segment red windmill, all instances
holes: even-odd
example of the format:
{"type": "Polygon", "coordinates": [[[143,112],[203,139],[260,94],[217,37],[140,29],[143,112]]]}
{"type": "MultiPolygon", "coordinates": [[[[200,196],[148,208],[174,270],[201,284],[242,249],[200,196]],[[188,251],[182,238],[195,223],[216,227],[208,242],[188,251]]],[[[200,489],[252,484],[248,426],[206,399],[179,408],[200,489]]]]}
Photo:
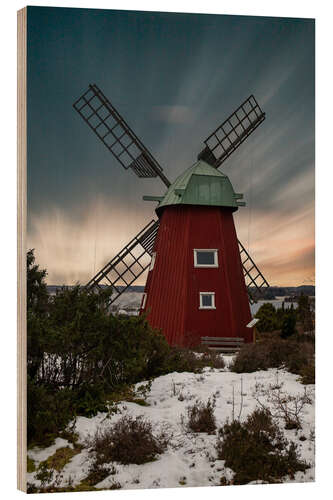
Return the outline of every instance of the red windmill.
{"type": "Polygon", "coordinates": [[[140,177],[160,177],[168,189],[163,197],[145,196],[144,200],[159,201],[156,211],[159,220],[153,220],[138,234],[89,281],[86,287],[93,288],[108,285],[113,287],[112,303],[149,268],[148,275],[140,311],[145,311],[150,325],[161,330],[171,345],[190,346],[203,342],[215,347],[233,339],[248,342],[253,340],[249,302],[251,288],[258,290],[269,285],[249,254],[237,239],[232,213],[244,204],[242,194],[235,193],[229,178],[217,169],[264,120],[265,116],[252,94],[204,141],[205,147],[198,157],[198,161],[177,178],[173,184],[166,178],[159,164],[96,85],[90,85],[87,91],[73,104],[76,110],[125,169],[130,168],[140,177]]]}

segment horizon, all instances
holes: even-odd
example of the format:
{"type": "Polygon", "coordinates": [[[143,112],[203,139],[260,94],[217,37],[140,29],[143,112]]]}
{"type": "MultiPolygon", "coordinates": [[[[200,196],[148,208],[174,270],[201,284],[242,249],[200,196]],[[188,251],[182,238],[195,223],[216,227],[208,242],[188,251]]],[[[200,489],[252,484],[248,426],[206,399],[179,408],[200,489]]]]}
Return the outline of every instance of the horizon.
{"type": "MultiPolygon", "coordinates": [[[[293,288],[310,287],[314,287],[315,289],[316,285],[314,284],[303,284],[299,285],[291,285],[293,286],[287,285],[278,285],[280,286],[274,285],[270,285],[269,289],[276,288],[293,288]]],[[[51,287],[73,287],[77,286],[84,287],[86,286],[79,283],[73,284],[50,284],[46,283],[46,286],[51,287]]],[[[137,284],[133,284],[128,287],[128,289],[138,287],[142,288],[146,285],[144,284],[141,285],[137,284]]],[[[123,285],[117,285],[117,288],[125,288],[125,286],[123,285]]],[[[108,285],[103,284],[102,286],[108,287],[108,285]]],[[[254,286],[248,288],[255,288],[254,286]]]]}

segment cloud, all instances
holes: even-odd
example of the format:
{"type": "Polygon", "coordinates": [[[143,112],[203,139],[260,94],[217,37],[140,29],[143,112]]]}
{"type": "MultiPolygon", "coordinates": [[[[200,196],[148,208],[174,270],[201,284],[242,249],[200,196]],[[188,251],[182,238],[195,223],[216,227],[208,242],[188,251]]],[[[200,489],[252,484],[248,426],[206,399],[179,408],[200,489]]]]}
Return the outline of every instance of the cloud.
{"type": "MultiPolygon", "coordinates": [[[[116,207],[105,199],[101,198],[90,204],[78,215],[72,216],[56,206],[41,215],[31,215],[31,229],[28,236],[28,248],[35,248],[36,259],[41,268],[46,268],[48,272],[47,284],[73,284],[78,283],[85,284],[135,236],[150,220],[143,220],[142,215],[136,211],[125,213],[121,207],[116,207]]],[[[142,284],[146,281],[143,274],[137,284],[142,284]]]]}
{"type": "Polygon", "coordinates": [[[169,124],[183,124],[190,123],[193,119],[193,111],[190,107],[182,105],[162,105],[160,106],[154,106],[152,109],[152,115],[153,119],[165,122],[169,124]]]}
{"type": "Polygon", "coordinates": [[[236,216],[236,226],[238,236],[270,284],[280,286],[295,286],[303,283],[312,284],[315,271],[314,250],[315,246],[314,231],[314,202],[302,206],[298,211],[284,213],[279,211],[266,213],[254,210],[249,219],[248,213],[243,212],[236,216]]]}
{"type": "MultiPolygon", "coordinates": [[[[66,284],[85,283],[130,241],[148,221],[138,210],[124,211],[122,206],[115,206],[112,200],[100,198],[85,206],[79,214],[69,213],[54,207],[40,215],[31,215],[31,228],[28,239],[28,248],[35,248],[37,261],[41,268],[46,268],[48,272],[47,283],[52,284],[66,284]]],[[[313,204],[309,204],[293,214],[265,213],[253,210],[250,223],[247,212],[239,212],[236,216],[236,226],[238,236],[271,285],[297,285],[305,282],[312,283],[314,272],[314,229],[313,204]]],[[[145,283],[146,275],[142,274],[137,283],[141,285],[145,283]]]]}

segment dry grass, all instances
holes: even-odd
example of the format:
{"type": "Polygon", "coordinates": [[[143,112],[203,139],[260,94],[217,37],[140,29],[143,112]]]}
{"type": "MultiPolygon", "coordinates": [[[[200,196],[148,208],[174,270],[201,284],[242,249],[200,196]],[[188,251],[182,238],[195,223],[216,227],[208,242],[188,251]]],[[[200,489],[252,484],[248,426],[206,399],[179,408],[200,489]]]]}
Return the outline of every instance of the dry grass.
{"type": "Polygon", "coordinates": [[[67,447],[58,448],[54,454],[46,459],[43,463],[42,461],[40,465],[45,464],[48,469],[59,471],[61,471],[68,462],[77,454],[81,452],[82,447],[78,446],[74,448],[71,448],[67,446],[67,447]]]}

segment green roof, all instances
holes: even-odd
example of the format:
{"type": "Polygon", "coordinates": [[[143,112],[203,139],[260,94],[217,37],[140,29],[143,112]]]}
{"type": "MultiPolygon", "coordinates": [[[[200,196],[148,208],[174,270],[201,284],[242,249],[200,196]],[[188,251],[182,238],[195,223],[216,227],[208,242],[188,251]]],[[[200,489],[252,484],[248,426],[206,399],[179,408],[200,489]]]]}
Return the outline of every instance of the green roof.
{"type": "Polygon", "coordinates": [[[234,192],[231,182],[227,176],[202,160],[199,160],[193,165],[180,175],[168,189],[164,196],[157,197],[151,196],[144,197],[145,200],[160,201],[156,210],[158,211],[162,208],[169,205],[181,205],[179,204],[230,207],[236,209],[240,206],[244,206],[246,203],[238,201],[244,195],[234,192]]]}

